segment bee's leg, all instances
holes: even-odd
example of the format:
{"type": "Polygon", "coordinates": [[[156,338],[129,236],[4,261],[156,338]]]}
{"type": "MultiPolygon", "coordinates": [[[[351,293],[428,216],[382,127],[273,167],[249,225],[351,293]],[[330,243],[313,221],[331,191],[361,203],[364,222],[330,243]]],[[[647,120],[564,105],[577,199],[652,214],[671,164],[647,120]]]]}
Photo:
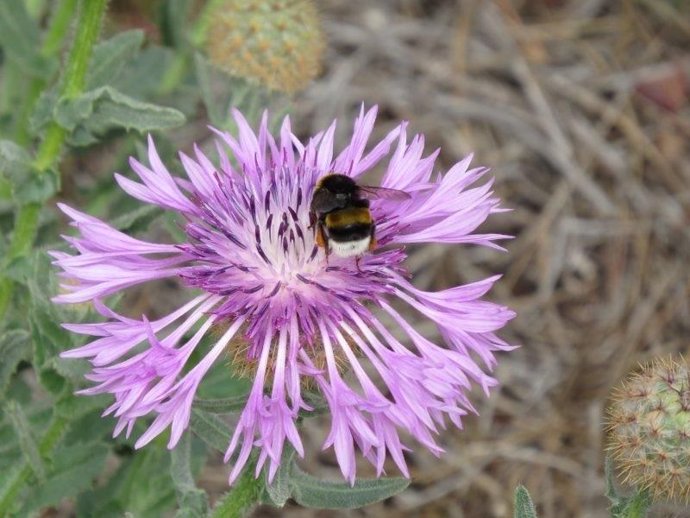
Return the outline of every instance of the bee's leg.
{"type": "Polygon", "coordinates": [[[360,265],[361,256],[359,255],[357,255],[355,259],[356,263],[356,268],[359,273],[363,273],[362,272],[360,265]]]}
{"type": "Polygon", "coordinates": [[[373,250],[377,247],[378,243],[375,236],[375,226],[376,226],[374,222],[372,222],[370,234],[370,240],[368,248],[369,252],[373,250]]]}
{"type": "Polygon", "coordinates": [[[328,264],[328,258],[330,253],[330,249],[328,237],[321,222],[317,221],[315,224],[316,226],[315,239],[317,246],[324,248],[325,253],[326,257],[326,261],[328,264]]]}
{"type": "Polygon", "coordinates": [[[310,212],[309,214],[310,224],[308,228],[310,230],[314,228],[317,224],[318,223],[318,219],[315,213],[314,212],[310,212]]]}

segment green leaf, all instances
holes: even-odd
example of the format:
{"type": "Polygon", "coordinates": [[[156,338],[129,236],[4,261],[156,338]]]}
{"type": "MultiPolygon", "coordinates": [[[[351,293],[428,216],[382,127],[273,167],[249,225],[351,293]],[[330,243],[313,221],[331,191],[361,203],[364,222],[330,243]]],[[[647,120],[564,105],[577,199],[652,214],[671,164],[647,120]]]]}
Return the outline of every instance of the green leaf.
{"type": "Polygon", "coordinates": [[[111,83],[119,74],[125,65],[127,64],[135,57],[144,41],[144,32],[140,30],[131,30],[122,32],[107,40],[99,43],[94,48],[93,55],[91,59],[91,67],[87,76],[87,81],[88,89],[93,89],[111,83]]]}
{"type": "Polygon", "coordinates": [[[57,171],[51,169],[38,174],[32,174],[27,176],[25,181],[13,187],[13,196],[17,203],[21,205],[25,205],[31,203],[42,203],[51,198],[60,190],[60,177],[57,171]]]}
{"type": "Polygon", "coordinates": [[[40,175],[32,171],[31,156],[22,148],[12,141],[6,140],[0,140],[0,177],[9,183],[13,198],[21,205],[36,202],[42,202],[53,196],[59,187],[59,177],[55,171],[48,171],[40,175]]]}
{"type": "Polygon", "coordinates": [[[56,63],[49,61],[40,54],[40,32],[38,26],[28,13],[23,0],[1,0],[0,5],[0,46],[10,59],[18,63],[27,74],[42,78],[47,78],[54,72],[56,63]]]}
{"type": "Polygon", "coordinates": [[[201,439],[207,444],[218,451],[225,452],[229,444],[231,437],[228,430],[228,425],[221,419],[217,416],[199,409],[193,408],[191,413],[190,424],[191,430],[201,439]]]}
{"type": "Polygon", "coordinates": [[[104,444],[98,443],[78,444],[60,449],[55,453],[54,467],[49,473],[46,482],[32,487],[23,510],[27,514],[31,511],[61,502],[64,498],[76,495],[93,485],[93,480],[102,470],[108,449],[104,444]]]}
{"type": "Polygon", "coordinates": [[[171,476],[177,493],[178,511],[175,518],[200,518],[205,517],[208,511],[208,499],[206,493],[202,490],[196,487],[190,463],[191,441],[191,434],[187,431],[182,436],[175,448],[171,452],[171,476]]]}
{"type": "Polygon", "coordinates": [[[38,446],[26,416],[20,406],[14,401],[8,401],[5,406],[5,411],[14,429],[21,450],[27,463],[40,483],[44,483],[46,478],[46,467],[40,454],[38,446]]]}
{"type": "Polygon", "coordinates": [[[302,471],[294,462],[290,484],[294,500],[302,506],[323,509],[352,509],[378,502],[401,492],[409,485],[410,480],[402,478],[358,479],[352,487],[347,483],[341,483],[321,480],[302,471]]]}
{"type": "Polygon", "coordinates": [[[528,491],[523,485],[518,485],[515,491],[514,498],[514,518],[537,518],[536,510],[528,491]]]}
{"type": "Polygon", "coordinates": [[[120,467],[106,483],[91,493],[92,497],[90,508],[82,511],[81,516],[91,518],[95,516],[100,517],[108,511],[112,512],[117,518],[122,518],[127,511],[137,518],[156,518],[167,516],[175,501],[175,493],[170,475],[170,456],[165,446],[154,442],[143,449],[122,457],[120,467]]]}
{"type": "Polygon", "coordinates": [[[40,134],[41,130],[45,128],[53,119],[53,112],[58,99],[57,89],[54,87],[46,89],[42,92],[35,104],[29,122],[31,133],[36,134],[40,134]]]}
{"type": "Polygon", "coordinates": [[[124,232],[135,232],[147,229],[150,223],[164,212],[159,207],[147,204],[129,212],[112,220],[112,224],[115,228],[124,232]]]}
{"type": "Polygon", "coordinates": [[[271,484],[268,483],[268,470],[264,470],[266,478],[265,485],[265,493],[262,499],[263,503],[266,503],[276,507],[282,508],[292,495],[292,489],[290,486],[290,478],[295,450],[288,444],[284,449],[279,467],[271,484]]]}
{"type": "Polygon", "coordinates": [[[151,104],[134,99],[109,86],[103,86],[85,93],[74,99],[60,99],[55,108],[55,120],[68,131],[73,132],[73,145],[85,145],[96,141],[96,137],[100,136],[113,129],[120,128],[142,132],[171,128],[181,125],[185,120],[184,114],[176,109],[151,104]]]}
{"type": "Polygon", "coordinates": [[[605,460],[605,478],[606,486],[605,495],[611,501],[610,514],[612,518],[640,518],[647,515],[647,511],[651,504],[651,499],[648,491],[635,489],[632,495],[626,495],[620,494],[616,486],[613,465],[613,461],[607,456],[605,460]]]}
{"type": "Polygon", "coordinates": [[[10,380],[16,369],[18,364],[23,360],[28,360],[31,355],[31,349],[28,332],[24,330],[8,330],[0,335],[0,401],[4,396],[9,384],[10,380]]]}
{"type": "Polygon", "coordinates": [[[216,414],[221,414],[237,412],[242,410],[246,404],[248,395],[247,394],[239,396],[217,399],[195,399],[194,403],[194,407],[200,410],[216,414]]]}
{"type": "Polygon", "coordinates": [[[26,174],[30,171],[31,157],[22,147],[11,141],[7,140],[0,140],[0,175],[10,179],[16,178],[20,175],[26,174]]]}
{"type": "Polygon", "coordinates": [[[159,46],[152,45],[143,49],[121,73],[112,85],[119,91],[131,96],[141,99],[148,99],[156,94],[166,71],[175,57],[175,53],[172,49],[159,46]]]}
{"type": "Polygon", "coordinates": [[[222,113],[221,103],[215,99],[212,87],[212,78],[213,70],[209,62],[201,53],[197,52],[194,56],[194,62],[196,77],[201,93],[201,97],[205,107],[209,119],[213,125],[219,126],[224,122],[226,115],[222,113]]]}

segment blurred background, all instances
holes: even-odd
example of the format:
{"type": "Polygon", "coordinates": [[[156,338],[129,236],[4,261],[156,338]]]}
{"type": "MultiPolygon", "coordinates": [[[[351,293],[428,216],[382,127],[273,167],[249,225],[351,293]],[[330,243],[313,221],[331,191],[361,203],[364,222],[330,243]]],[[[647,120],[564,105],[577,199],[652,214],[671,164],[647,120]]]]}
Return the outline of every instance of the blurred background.
{"type": "MultiPolygon", "coordinates": [[[[428,153],[441,146],[437,169],[442,171],[472,151],[475,163],[492,167],[497,192],[511,212],[492,216],[483,230],[515,235],[504,254],[488,249],[453,246],[410,246],[408,266],[419,289],[439,289],[503,273],[489,297],[516,310],[518,314],[501,336],[522,348],[500,356],[496,376],[502,384],[488,401],[477,392],[478,417],[466,418],[464,431],[449,429],[440,440],[447,453],[438,459],[422,449],[409,454],[413,482],[406,491],[381,504],[354,511],[310,511],[290,503],[283,509],[257,508],[254,517],[512,517],[512,492],[519,482],[528,488],[542,517],[608,517],[604,486],[605,414],[611,387],[642,360],[688,350],[690,235],[690,108],[688,101],[690,62],[690,3],[686,0],[324,0],[316,4],[324,28],[323,56],[317,78],[290,98],[270,99],[279,107],[288,102],[295,132],[306,137],[340,118],[341,143],[361,103],[380,106],[376,138],[404,119],[410,121],[410,132],[425,134],[428,153]]],[[[66,156],[62,169],[77,172],[63,179],[62,198],[86,204],[84,210],[108,215],[117,202],[104,187],[142,137],[136,135],[66,156]]],[[[198,91],[200,85],[183,82],[172,94],[159,85],[155,95],[187,114],[188,124],[169,133],[169,148],[191,149],[192,142],[209,138],[206,124],[214,118],[206,98],[203,103],[184,89],[198,91]]],[[[145,30],[147,45],[166,43],[154,1],[112,0],[103,37],[134,27],[145,30]]],[[[319,453],[328,419],[318,417],[303,428],[308,455],[302,466],[311,473],[339,478],[332,452],[319,453]]],[[[227,491],[227,469],[219,455],[202,468],[196,482],[214,498],[227,491]]],[[[164,313],[172,286],[161,286],[158,291],[137,297],[134,312],[164,313]]],[[[662,504],[652,514],[661,518],[690,516],[684,509],[662,504]]],[[[73,504],[63,502],[41,516],[73,516],[73,504]]],[[[211,94],[236,89],[236,82],[215,78],[211,94]]],[[[364,462],[357,473],[372,474],[364,462]]]]}

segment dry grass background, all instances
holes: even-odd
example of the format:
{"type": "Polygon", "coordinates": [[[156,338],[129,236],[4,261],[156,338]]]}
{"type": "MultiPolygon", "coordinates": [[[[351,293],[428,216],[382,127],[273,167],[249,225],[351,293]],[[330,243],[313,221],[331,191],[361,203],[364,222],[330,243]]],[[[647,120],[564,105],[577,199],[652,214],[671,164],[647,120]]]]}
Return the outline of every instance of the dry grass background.
{"type": "MultiPolygon", "coordinates": [[[[493,217],[485,228],[515,235],[506,255],[483,249],[431,246],[412,249],[409,263],[419,288],[440,288],[502,272],[505,276],[491,293],[492,298],[517,310],[518,316],[502,335],[523,347],[501,357],[496,374],[503,384],[488,401],[476,394],[480,416],[466,419],[466,431],[448,430],[440,439],[448,452],[438,460],[422,450],[410,454],[413,482],[409,490],[383,504],[352,512],[310,511],[293,506],[280,511],[260,507],[253,516],[512,517],[512,492],[519,482],[529,487],[542,517],[607,517],[603,478],[604,416],[609,388],[640,360],[687,349],[690,326],[688,291],[690,188],[688,76],[690,69],[690,4],[684,0],[539,0],[395,1],[339,0],[322,3],[329,48],[324,73],[296,102],[294,119],[305,133],[324,128],[334,116],[350,119],[360,101],[380,106],[381,134],[386,131],[385,121],[410,120],[412,131],[425,133],[429,150],[441,145],[440,167],[446,167],[472,150],[478,163],[492,166],[498,193],[514,211],[493,217]]],[[[325,454],[306,459],[310,471],[337,476],[332,458],[325,454]]],[[[206,470],[202,482],[212,490],[225,488],[224,470],[206,470]]],[[[304,430],[312,452],[317,451],[324,429],[311,425],[304,430]]],[[[656,516],[690,516],[690,512],[670,507],[656,510],[656,516]]]]}

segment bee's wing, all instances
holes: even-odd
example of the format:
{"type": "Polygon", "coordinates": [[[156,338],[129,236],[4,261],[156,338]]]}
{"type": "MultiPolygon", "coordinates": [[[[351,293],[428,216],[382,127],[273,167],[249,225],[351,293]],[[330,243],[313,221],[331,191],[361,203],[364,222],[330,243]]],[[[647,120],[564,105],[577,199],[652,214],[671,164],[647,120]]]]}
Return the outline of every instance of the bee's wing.
{"type": "Polygon", "coordinates": [[[404,191],[389,188],[374,186],[360,186],[359,187],[360,192],[368,199],[380,199],[396,201],[403,201],[411,198],[410,194],[404,191]]]}

